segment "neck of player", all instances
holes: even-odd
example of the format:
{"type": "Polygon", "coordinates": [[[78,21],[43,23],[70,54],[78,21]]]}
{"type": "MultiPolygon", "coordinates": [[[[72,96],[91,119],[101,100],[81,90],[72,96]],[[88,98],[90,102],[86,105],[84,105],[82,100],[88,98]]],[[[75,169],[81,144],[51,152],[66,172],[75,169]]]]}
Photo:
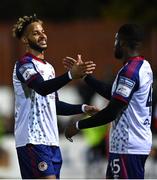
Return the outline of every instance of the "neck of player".
{"type": "Polygon", "coordinates": [[[40,59],[44,59],[44,51],[40,52],[30,48],[26,50],[27,53],[31,53],[32,54],[40,59]]]}

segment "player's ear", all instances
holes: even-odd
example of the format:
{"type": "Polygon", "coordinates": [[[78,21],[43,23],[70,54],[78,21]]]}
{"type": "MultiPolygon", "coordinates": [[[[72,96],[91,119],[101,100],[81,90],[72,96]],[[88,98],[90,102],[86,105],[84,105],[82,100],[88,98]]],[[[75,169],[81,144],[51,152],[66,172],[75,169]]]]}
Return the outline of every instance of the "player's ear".
{"type": "Polygon", "coordinates": [[[26,43],[28,42],[26,37],[24,35],[23,37],[22,35],[21,40],[24,44],[28,44],[26,43]]]}
{"type": "Polygon", "coordinates": [[[127,46],[128,45],[126,41],[124,40],[120,40],[120,46],[123,47],[127,46]]]}
{"type": "Polygon", "coordinates": [[[120,40],[119,42],[121,47],[122,46],[123,46],[127,43],[123,40],[120,40]]]}

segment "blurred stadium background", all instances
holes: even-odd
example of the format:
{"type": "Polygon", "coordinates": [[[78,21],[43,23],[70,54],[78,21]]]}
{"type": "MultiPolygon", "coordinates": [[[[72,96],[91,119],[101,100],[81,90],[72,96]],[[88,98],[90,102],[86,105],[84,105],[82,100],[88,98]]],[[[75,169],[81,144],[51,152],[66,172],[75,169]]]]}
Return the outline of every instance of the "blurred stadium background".
{"type": "MultiPolygon", "coordinates": [[[[133,1],[120,0],[31,0],[24,1],[18,0],[10,1],[10,0],[1,1],[0,10],[0,99],[0,178],[20,178],[19,168],[18,166],[13,135],[14,125],[14,100],[12,82],[12,73],[14,64],[17,59],[22,56],[24,52],[24,48],[18,40],[12,38],[12,26],[19,17],[25,15],[30,15],[34,13],[45,22],[45,27],[48,38],[48,48],[46,52],[46,59],[55,66],[56,74],[59,75],[65,71],[62,64],[62,59],[66,56],[76,57],[79,52],[84,60],[93,60],[97,65],[94,75],[98,78],[103,80],[110,81],[113,79],[120,65],[114,58],[113,53],[114,36],[120,25],[124,23],[138,23],[144,26],[146,32],[145,41],[143,49],[143,54],[151,63],[154,73],[153,115],[152,120],[153,142],[153,146],[151,155],[146,165],[146,178],[157,178],[157,98],[156,88],[157,60],[157,0],[131,0],[133,1]]],[[[74,138],[73,145],[64,138],[63,133],[66,123],[70,120],[83,117],[77,116],[70,117],[58,117],[60,134],[60,140],[63,156],[63,166],[61,174],[61,178],[101,178],[105,177],[108,142],[108,126],[102,129],[87,131],[74,138]]],[[[65,100],[71,103],[88,103],[96,105],[101,108],[106,105],[105,100],[96,94],[81,81],[74,81],[63,88],[59,91],[60,99],[65,100]]]]}

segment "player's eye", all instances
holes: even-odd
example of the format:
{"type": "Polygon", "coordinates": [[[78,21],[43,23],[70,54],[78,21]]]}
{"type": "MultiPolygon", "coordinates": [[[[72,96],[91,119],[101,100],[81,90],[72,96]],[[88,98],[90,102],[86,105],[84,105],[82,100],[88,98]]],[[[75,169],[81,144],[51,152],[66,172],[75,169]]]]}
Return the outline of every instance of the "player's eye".
{"type": "Polygon", "coordinates": [[[33,32],[33,35],[38,35],[38,33],[37,32],[33,32]]]}

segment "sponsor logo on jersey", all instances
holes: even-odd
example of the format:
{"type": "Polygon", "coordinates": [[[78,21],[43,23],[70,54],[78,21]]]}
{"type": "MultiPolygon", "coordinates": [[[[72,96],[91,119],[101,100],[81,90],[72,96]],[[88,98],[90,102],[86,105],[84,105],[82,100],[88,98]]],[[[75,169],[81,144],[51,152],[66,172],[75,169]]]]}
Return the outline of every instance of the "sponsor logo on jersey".
{"type": "Polygon", "coordinates": [[[116,90],[116,93],[124,97],[129,97],[129,96],[131,93],[135,85],[135,82],[132,80],[125,77],[120,76],[119,82],[116,90]]]}
{"type": "Polygon", "coordinates": [[[38,73],[33,69],[27,69],[22,75],[25,80],[27,80],[31,78],[31,76],[35,75],[36,74],[38,73]]]}
{"type": "Polygon", "coordinates": [[[28,64],[24,64],[24,65],[20,67],[19,71],[22,75],[25,81],[26,81],[31,78],[31,76],[35,75],[36,73],[37,75],[37,72],[34,68],[33,64],[29,63],[28,64]]]}

